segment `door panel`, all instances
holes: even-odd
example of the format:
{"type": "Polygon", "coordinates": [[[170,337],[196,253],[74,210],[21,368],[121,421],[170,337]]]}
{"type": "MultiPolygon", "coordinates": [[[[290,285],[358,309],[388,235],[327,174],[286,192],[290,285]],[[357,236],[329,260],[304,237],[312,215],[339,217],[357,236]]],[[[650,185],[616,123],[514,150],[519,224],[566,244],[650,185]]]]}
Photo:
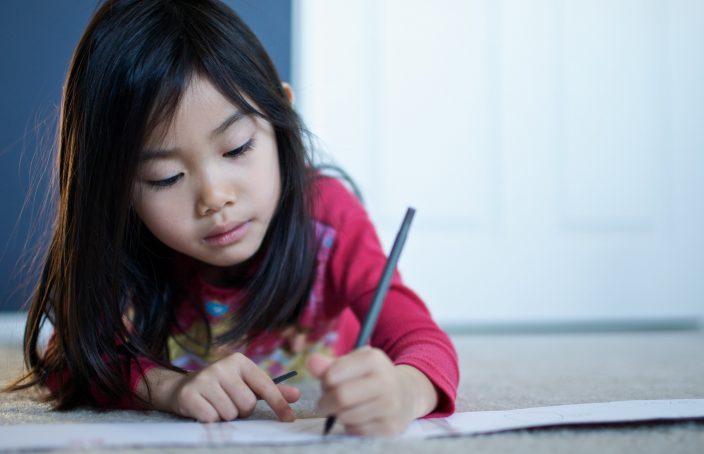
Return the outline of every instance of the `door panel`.
{"type": "Polygon", "coordinates": [[[385,244],[388,248],[408,204],[419,210],[399,267],[407,281],[424,297],[437,319],[445,323],[496,321],[549,321],[700,317],[704,315],[704,243],[699,234],[704,226],[704,83],[704,58],[699,45],[704,41],[704,2],[687,1],[583,0],[361,1],[302,0],[294,3],[294,83],[299,95],[298,108],[326,151],[358,181],[385,244]]]}

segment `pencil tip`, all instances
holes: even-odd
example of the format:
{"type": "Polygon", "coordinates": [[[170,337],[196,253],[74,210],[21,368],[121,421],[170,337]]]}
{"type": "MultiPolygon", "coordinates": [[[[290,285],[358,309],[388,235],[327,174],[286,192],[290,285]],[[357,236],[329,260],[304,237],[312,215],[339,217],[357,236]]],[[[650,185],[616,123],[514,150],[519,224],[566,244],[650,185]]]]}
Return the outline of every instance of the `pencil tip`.
{"type": "Polygon", "coordinates": [[[323,435],[324,436],[328,435],[335,422],[335,416],[331,416],[326,419],[324,428],[323,435]]]}

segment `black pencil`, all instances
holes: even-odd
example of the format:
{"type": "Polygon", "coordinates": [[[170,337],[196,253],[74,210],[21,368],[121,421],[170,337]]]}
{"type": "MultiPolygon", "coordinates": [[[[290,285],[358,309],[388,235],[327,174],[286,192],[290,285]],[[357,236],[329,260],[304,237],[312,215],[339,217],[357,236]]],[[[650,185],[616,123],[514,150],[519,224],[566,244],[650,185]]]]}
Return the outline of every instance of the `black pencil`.
{"type": "Polygon", "coordinates": [[[280,376],[274,378],[271,380],[275,383],[273,384],[278,384],[296,375],[297,375],[297,371],[291,371],[289,372],[284,374],[280,376]]]}
{"type": "MultiPolygon", "coordinates": [[[[415,209],[409,207],[406,212],[405,216],[399,231],[395,239],[390,253],[384,268],[371,304],[359,334],[355,345],[355,349],[359,348],[367,344],[370,338],[383,305],[395,269],[408,234],[413,217],[415,213],[415,209]]],[[[331,415],[326,420],[323,433],[324,436],[328,434],[335,422],[335,416],[331,415]]]]}

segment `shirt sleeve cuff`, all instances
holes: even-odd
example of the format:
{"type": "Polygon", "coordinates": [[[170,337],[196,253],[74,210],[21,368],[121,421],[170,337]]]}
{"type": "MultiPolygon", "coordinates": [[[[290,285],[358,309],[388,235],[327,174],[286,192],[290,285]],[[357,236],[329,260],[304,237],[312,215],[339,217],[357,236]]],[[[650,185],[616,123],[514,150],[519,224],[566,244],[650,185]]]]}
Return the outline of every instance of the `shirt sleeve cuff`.
{"type": "Polygon", "coordinates": [[[159,366],[157,363],[146,358],[136,358],[131,362],[130,369],[129,386],[130,384],[130,395],[125,397],[119,402],[118,407],[123,409],[138,410],[142,410],[147,409],[147,405],[139,399],[137,393],[139,384],[147,373],[152,369],[159,366]]]}

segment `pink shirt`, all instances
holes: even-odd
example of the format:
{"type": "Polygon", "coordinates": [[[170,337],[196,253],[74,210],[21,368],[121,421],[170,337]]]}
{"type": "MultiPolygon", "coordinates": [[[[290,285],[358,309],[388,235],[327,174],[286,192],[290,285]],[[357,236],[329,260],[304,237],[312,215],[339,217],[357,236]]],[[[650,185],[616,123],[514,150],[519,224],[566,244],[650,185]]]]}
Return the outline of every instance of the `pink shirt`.
{"type": "MultiPolygon", "coordinates": [[[[180,329],[173,329],[169,342],[170,361],[175,365],[190,370],[197,370],[228,354],[238,351],[250,358],[273,377],[289,370],[297,370],[300,377],[305,377],[305,361],[311,352],[321,352],[333,355],[345,354],[351,350],[368,309],[387,258],[372,224],[361,203],[336,179],[321,176],[315,183],[314,214],[316,233],[320,245],[317,258],[317,271],[310,297],[296,326],[262,333],[245,344],[228,345],[204,352],[206,327],[196,305],[203,305],[211,332],[215,336],[229,329],[233,322],[230,316],[238,306],[240,293],[238,289],[216,287],[195,276],[187,284],[191,298],[176,301],[176,320],[180,329]]],[[[448,336],[433,321],[423,301],[407,286],[396,271],[370,342],[372,346],[383,350],[395,364],[406,364],[421,370],[438,390],[439,402],[431,417],[447,416],[454,412],[459,374],[457,356],[448,336]]],[[[145,358],[141,358],[129,369],[131,388],[134,392],[143,374],[157,364],[145,358]]],[[[120,403],[120,407],[137,408],[135,400],[127,397],[120,403]]],[[[51,389],[54,381],[50,378],[47,383],[51,389]]]]}

